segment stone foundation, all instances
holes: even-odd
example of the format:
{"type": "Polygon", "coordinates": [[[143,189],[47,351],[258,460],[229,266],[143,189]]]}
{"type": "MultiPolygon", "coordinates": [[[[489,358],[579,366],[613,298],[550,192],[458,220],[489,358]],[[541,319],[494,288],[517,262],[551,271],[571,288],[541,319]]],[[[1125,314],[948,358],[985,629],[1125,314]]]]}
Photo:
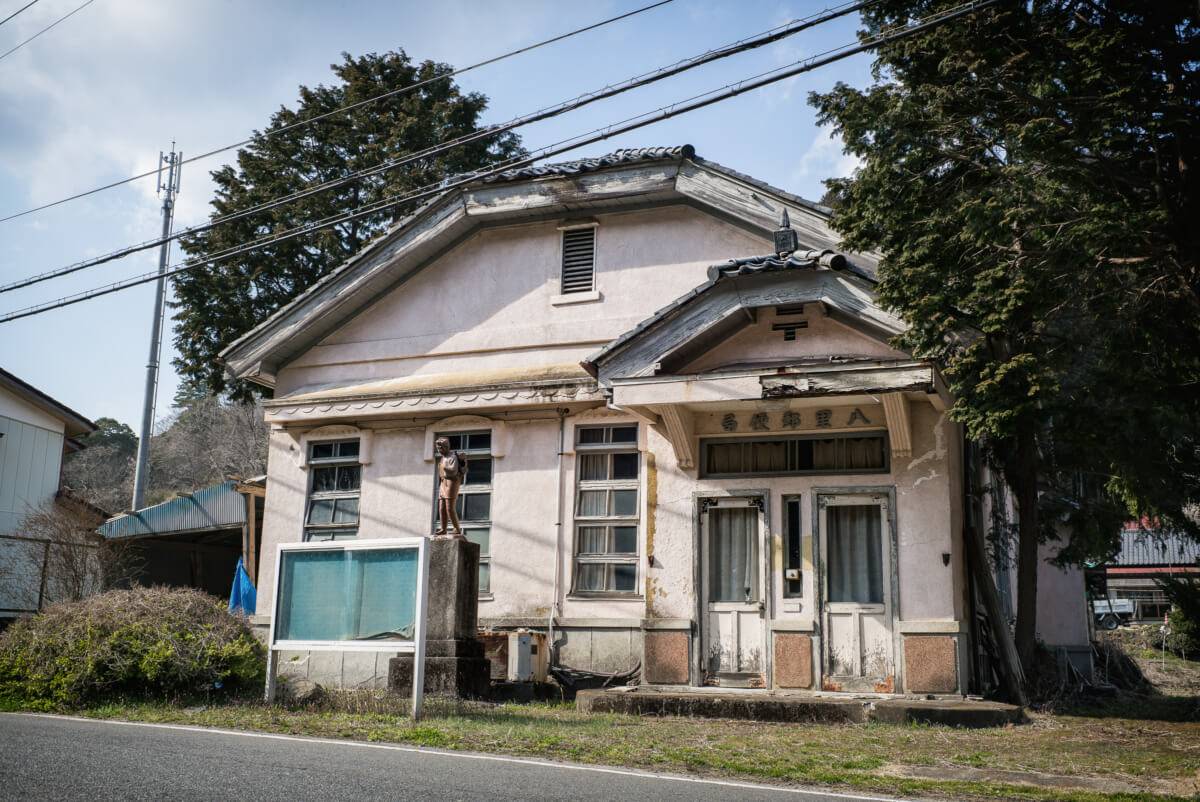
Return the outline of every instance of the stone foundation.
{"type": "Polygon", "coordinates": [[[789,688],[806,689],[813,687],[812,646],[812,638],[806,634],[776,633],[774,637],[774,685],[778,688],[789,688]]]}
{"type": "Polygon", "coordinates": [[[959,692],[955,638],[948,636],[908,636],[904,638],[904,680],[907,691],[914,693],[935,693],[948,694],[959,692]]]}
{"type": "Polygon", "coordinates": [[[687,684],[689,680],[689,633],[681,631],[647,631],[644,635],[644,677],[646,682],[652,684],[687,684]]]}

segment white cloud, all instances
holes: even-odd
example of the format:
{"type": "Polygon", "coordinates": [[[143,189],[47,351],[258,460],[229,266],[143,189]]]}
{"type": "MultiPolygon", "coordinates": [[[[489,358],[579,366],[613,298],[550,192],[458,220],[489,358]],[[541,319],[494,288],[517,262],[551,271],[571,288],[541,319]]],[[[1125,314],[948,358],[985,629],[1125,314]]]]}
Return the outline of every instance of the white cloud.
{"type": "Polygon", "coordinates": [[[800,159],[797,169],[792,172],[792,180],[798,183],[810,183],[831,178],[840,178],[849,177],[861,162],[856,156],[843,152],[843,144],[840,138],[835,135],[832,126],[827,125],[819,128],[809,147],[800,159]]]}

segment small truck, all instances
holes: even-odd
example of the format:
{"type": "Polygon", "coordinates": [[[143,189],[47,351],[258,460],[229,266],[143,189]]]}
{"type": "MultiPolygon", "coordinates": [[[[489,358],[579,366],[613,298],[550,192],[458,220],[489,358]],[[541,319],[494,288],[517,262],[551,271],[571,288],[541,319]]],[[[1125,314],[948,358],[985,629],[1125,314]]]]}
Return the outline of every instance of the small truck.
{"type": "Polygon", "coordinates": [[[1106,630],[1113,630],[1123,624],[1127,624],[1132,620],[1134,613],[1134,601],[1130,599],[1118,599],[1110,600],[1104,599],[1092,601],[1093,610],[1096,626],[1106,630]]]}

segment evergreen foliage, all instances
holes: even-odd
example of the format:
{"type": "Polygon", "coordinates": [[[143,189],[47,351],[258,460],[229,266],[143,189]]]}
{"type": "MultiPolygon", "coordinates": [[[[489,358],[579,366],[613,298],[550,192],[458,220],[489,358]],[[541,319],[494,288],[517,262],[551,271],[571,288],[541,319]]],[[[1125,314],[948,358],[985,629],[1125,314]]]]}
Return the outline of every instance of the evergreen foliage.
{"type": "MultiPolygon", "coordinates": [[[[843,85],[809,99],[863,163],[852,179],[829,182],[839,199],[834,222],[849,249],[882,251],[880,299],[912,325],[899,344],[942,365],[958,402],[951,413],[971,437],[986,441],[1019,503],[1017,648],[1028,667],[1034,652],[1037,548],[1064,522],[1074,535],[1058,556],[1069,563],[1112,550],[1121,520],[1151,513],[1165,524],[1196,530],[1186,513],[1200,479],[1200,267],[1200,209],[1195,176],[1200,110],[1200,19],[1194,2],[1133,3],[1126,0],[1035,0],[1023,4],[1004,3],[877,50],[874,86],[861,91],[843,85]]],[[[952,4],[931,0],[887,0],[863,12],[869,34],[952,4]]]]}
{"type": "MultiPolygon", "coordinates": [[[[267,134],[306,119],[407,86],[453,72],[450,65],[427,61],[415,65],[402,50],[353,58],[344,52],[342,63],[330,65],[338,80],[333,86],[300,87],[299,107],[275,112],[265,133],[255,132],[251,144],[237,152],[237,168],[227,165],[212,173],[217,186],[213,217],[228,215],[379,164],[475,131],[488,99],[479,93],[462,93],[449,76],[410,91],[271,136],[267,134]]],[[[411,212],[417,203],[408,204],[271,246],[174,277],[176,366],[189,392],[247,400],[260,391],[244,383],[229,385],[216,358],[224,348],[354,254],[389,224],[411,212]]],[[[377,201],[436,184],[448,176],[479,169],[523,152],[516,134],[502,133],[275,208],[225,223],[182,242],[189,257],[205,257],[270,234],[321,221],[377,201]]]]}

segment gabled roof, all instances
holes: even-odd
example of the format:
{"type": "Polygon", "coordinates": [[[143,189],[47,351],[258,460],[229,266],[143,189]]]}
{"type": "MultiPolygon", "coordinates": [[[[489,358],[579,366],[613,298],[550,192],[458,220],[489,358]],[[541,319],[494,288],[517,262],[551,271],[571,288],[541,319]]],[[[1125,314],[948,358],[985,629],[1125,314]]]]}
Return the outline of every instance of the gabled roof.
{"type": "Polygon", "coordinates": [[[87,434],[96,430],[98,426],[90,420],[10,373],[0,368],[0,386],[27,402],[51,415],[64,421],[65,427],[65,435],[69,438],[87,434]]]}
{"type": "MultiPolygon", "coordinates": [[[[221,355],[229,374],[273,387],[275,372],[482,228],[680,204],[691,206],[759,236],[770,236],[784,210],[789,212],[803,248],[821,251],[836,247],[838,238],[828,225],[828,209],[696,156],[692,146],[620,150],[598,158],[510,170],[456,187],[437,196],[224,350],[221,355]]],[[[854,255],[848,259],[854,271],[873,277],[878,258],[870,255],[854,255]]]]}
{"type": "Polygon", "coordinates": [[[586,359],[581,365],[606,385],[611,379],[671,372],[711,346],[752,323],[754,309],[819,302],[833,318],[883,342],[906,330],[903,322],[874,303],[875,278],[830,249],[785,255],[775,254],[734,260],[709,267],[707,281],[681,296],[586,359]]]}

